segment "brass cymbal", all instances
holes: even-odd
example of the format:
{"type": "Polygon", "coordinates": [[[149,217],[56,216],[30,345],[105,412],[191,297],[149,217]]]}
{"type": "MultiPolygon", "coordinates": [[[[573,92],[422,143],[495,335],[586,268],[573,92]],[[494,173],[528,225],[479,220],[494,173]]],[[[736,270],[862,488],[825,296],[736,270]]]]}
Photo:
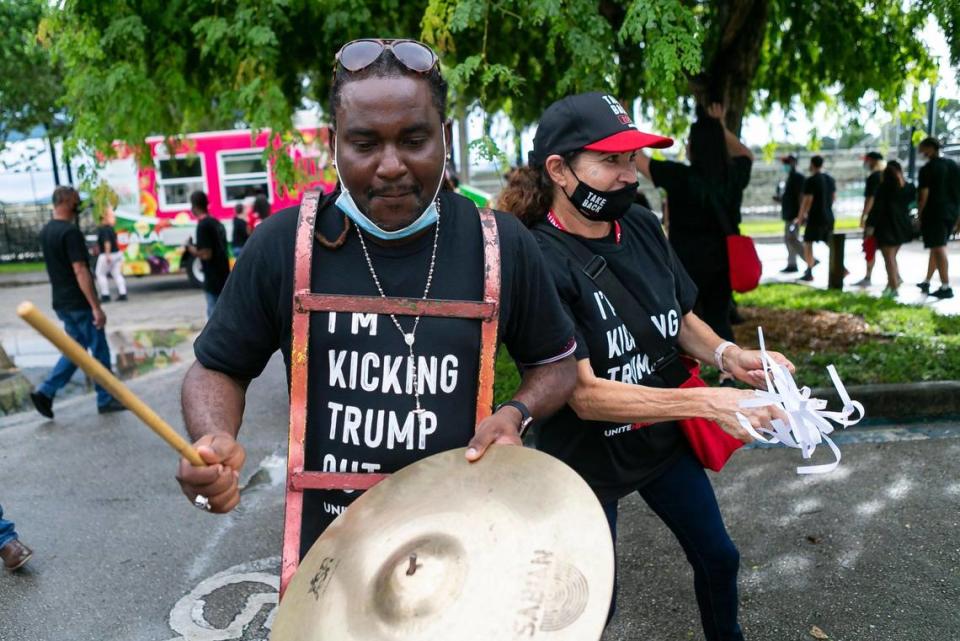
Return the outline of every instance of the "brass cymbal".
{"type": "Polygon", "coordinates": [[[613,588],[614,560],[611,535],[603,511],[589,486],[565,464],[542,452],[515,446],[492,446],[478,463],[467,463],[463,448],[431,456],[399,471],[358,498],[315,542],[288,586],[272,627],[271,641],[510,641],[533,638],[554,641],[597,641],[603,632],[613,588]]]}

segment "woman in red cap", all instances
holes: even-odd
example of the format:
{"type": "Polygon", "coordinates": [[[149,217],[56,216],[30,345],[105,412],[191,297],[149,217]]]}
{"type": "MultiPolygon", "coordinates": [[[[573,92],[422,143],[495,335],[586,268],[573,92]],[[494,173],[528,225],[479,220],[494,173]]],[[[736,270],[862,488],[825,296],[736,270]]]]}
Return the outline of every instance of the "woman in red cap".
{"type": "MultiPolygon", "coordinates": [[[[618,500],[636,491],[674,533],[693,567],[695,590],[707,641],[743,639],[738,620],[737,577],[740,555],[726,531],[711,484],[676,422],[701,416],[715,421],[728,433],[744,441],[751,440],[735,416],[740,412],[755,426],[767,425],[780,414],[773,407],[742,409],[739,402],[754,395],[748,391],[726,388],[675,389],[690,373],[676,374],[678,351],[719,366],[739,380],[759,386],[762,376],[759,352],[744,350],[722,339],[692,312],[698,291],[667,242],[653,213],[633,204],[637,190],[636,151],[644,147],[670,147],[672,140],[639,131],[616,99],[596,92],[568,97],[551,105],[540,120],[528,166],[513,170],[498,206],[517,215],[536,235],[564,306],[577,327],[578,384],[567,406],[538,427],[537,447],[560,458],[580,473],[596,492],[616,537],[618,500]],[[609,270],[622,284],[617,293],[598,285],[602,271],[609,270]]],[[[775,358],[793,368],[779,353],[775,358]]]]}

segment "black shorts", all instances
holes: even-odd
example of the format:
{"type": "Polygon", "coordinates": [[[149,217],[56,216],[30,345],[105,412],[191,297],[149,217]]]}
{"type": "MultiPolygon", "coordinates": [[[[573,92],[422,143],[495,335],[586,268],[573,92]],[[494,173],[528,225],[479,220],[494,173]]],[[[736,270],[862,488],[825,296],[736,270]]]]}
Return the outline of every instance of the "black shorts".
{"type": "Polygon", "coordinates": [[[928,220],[924,218],[921,222],[920,228],[924,246],[926,248],[933,248],[945,246],[951,234],[956,223],[956,219],[938,218],[928,220]]]}
{"type": "Polygon", "coordinates": [[[832,224],[824,224],[808,223],[805,228],[803,238],[803,242],[828,242],[833,231],[833,227],[832,224]]]}

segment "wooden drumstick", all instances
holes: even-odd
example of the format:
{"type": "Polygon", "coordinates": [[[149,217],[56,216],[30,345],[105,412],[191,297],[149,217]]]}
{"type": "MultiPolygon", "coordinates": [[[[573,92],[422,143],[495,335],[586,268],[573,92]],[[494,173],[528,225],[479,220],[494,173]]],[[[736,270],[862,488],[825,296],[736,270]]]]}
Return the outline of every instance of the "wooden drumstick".
{"type": "Polygon", "coordinates": [[[96,359],[91,356],[85,349],[58,327],[28,300],[18,305],[17,314],[52,343],[69,359],[133,413],[151,429],[193,465],[197,467],[207,466],[193,446],[189,443],[96,359]]]}

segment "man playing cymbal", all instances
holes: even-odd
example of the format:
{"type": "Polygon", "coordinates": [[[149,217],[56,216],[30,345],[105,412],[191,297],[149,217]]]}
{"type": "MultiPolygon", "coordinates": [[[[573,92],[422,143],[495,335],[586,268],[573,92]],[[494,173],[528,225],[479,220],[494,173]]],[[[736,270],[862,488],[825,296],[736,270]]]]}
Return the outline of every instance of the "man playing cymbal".
{"type": "MultiPolygon", "coordinates": [[[[481,323],[475,320],[354,313],[315,312],[311,315],[306,470],[390,473],[434,453],[468,445],[468,459],[477,461],[491,443],[519,444],[521,427],[562,407],[575,385],[573,328],[556,295],[535,240],[514,217],[497,213],[502,278],[498,335],[516,361],[524,364],[524,378],[512,401],[475,426],[481,323]]],[[[481,301],[484,283],[484,251],[478,210],[467,198],[441,190],[449,133],[445,125],[446,89],[435,52],[415,40],[355,40],[339,50],[331,95],[331,143],[340,180],[337,191],[322,198],[318,208],[311,277],[314,293],[481,301]]],[[[195,468],[182,459],[177,477],[187,499],[216,513],[230,512],[239,502],[238,477],[246,455],[236,439],[242,420],[246,386],[261,373],[272,354],[280,348],[290,373],[296,207],[269,217],[249,239],[212,316],[195,345],[197,360],[184,378],[182,400],[185,424],[208,468],[195,468]]],[[[318,490],[304,494],[301,555],[358,493],[318,490]]]]}

